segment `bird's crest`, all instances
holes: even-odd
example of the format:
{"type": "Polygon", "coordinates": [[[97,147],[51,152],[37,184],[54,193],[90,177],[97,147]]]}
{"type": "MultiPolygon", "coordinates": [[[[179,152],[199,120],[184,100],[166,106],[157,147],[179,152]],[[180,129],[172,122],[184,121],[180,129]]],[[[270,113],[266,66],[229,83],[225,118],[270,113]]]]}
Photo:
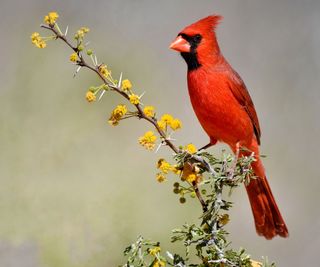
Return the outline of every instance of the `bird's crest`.
{"type": "Polygon", "coordinates": [[[218,15],[211,15],[196,22],[186,27],[186,28],[182,31],[186,33],[190,32],[191,33],[195,31],[199,31],[203,33],[207,33],[211,32],[215,30],[217,25],[218,25],[223,18],[222,16],[218,15]]]}

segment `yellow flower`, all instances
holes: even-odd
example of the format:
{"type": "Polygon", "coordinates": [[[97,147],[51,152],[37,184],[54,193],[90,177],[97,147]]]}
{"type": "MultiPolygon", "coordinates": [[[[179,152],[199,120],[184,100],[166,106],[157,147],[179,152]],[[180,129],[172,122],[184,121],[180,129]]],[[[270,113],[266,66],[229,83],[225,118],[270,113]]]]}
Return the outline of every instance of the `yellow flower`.
{"type": "Polygon", "coordinates": [[[177,130],[181,128],[182,128],[182,124],[180,120],[178,119],[173,119],[170,124],[170,126],[173,130],[177,130]]]}
{"type": "Polygon", "coordinates": [[[156,176],[156,180],[160,183],[164,182],[165,180],[166,182],[166,176],[165,178],[164,174],[160,173],[157,173],[156,176]]]}
{"type": "Polygon", "coordinates": [[[125,105],[119,105],[113,110],[113,114],[117,116],[123,117],[127,112],[127,109],[125,105]]]}
{"type": "Polygon", "coordinates": [[[161,170],[162,172],[166,174],[174,168],[167,162],[167,161],[163,159],[159,159],[157,163],[157,168],[161,170]]]}
{"type": "Polygon", "coordinates": [[[164,114],[161,118],[157,123],[160,129],[164,131],[166,130],[168,124],[170,124],[172,122],[173,118],[170,114],[164,114]]]}
{"type": "Polygon", "coordinates": [[[184,147],[184,151],[185,149],[188,153],[192,154],[195,154],[197,151],[197,149],[195,145],[191,143],[189,144],[188,144],[184,147]]]}
{"type": "Polygon", "coordinates": [[[120,120],[127,112],[127,107],[124,105],[118,105],[112,112],[110,117],[108,121],[112,126],[117,126],[120,120]]]}
{"type": "Polygon", "coordinates": [[[160,120],[170,125],[173,119],[172,115],[168,114],[164,114],[161,118],[160,120]]]}
{"type": "Polygon", "coordinates": [[[40,34],[37,32],[34,32],[34,34],[33,32],[31,36],[32,42],[40,37],[40,34]]]}
{"type": "Polygon", "coordinates": [[[193,174],[189,174],[186,178],[187,181],[191,183],[196,181],[197,179],[197,178],[196,174],[192,173],[193,174]]]}
{"type": "Polygon", "coordinates": [[[31,36],[32,43],[39,48],[44,48],[46,47],[46,43],[45,42],[39,34],[38,32],[34,32],[31,36]]]}
{"type": "Polygon", "coordinates": [[[77,62],[78,58],[78,57],[77,53],[72,53],[69,58],[71,62],[77,62]]]}
{"type": "Polygon", "coordinates": [[[44,42],[46,41],[41,40],[43,41],[39,42],[37,46],[40,48],[44,48],[48,45],[44,42]]]}
{"type": "Polygon", "coordinates": [[[140,97],[138,95],[132,94],[130,95],[129,96],[129,100],[132,104],[136,105],[140,103],[140,97]]]}
{"type": "Polygon", "coordinates": [[[158,126],[163,130],[166,130],[168,125],[169,126],[170,126],[173,131],[180,129],[182,126],[181,120],[173,118],[173,116],[169,114],[164,114],[158,122],[158,126]]]}
{"type": "Polygon", "coordinates": [[[165,131],[166,127],[166,122],[165,122],[161,120],[160,119],[157,123],[160,129],[164,131],[165,131]]]}
{"type": "Polygon", "coordinates": [[[79,30],[76,32],[74,39],[75,38],[76,39],[80,39],[84,37],[85,33],[83,31],[79,30]]]}
{"type": "Polygon", "coordinates": [[[172,168],[172,172],[176,174],[177,175],[181,175],[182,171],[180,167],[177,165],[173,165],[172,168]]]}
{"type": "Polygon", "coordinates": [[[101,74],[105,77],[109,76],[111,73],[107,68],[108,67],[104,64],[101,64],[98,69],[101,74]]]}
{"type": "Polygon", "coordinates": [[[153,256],[154,256],[161,251],[161,248],[158,246],[155,247],[151,249],[149,249],[149,254],[153,256]]]}
{"type": "Polygon", "coordinates": [[[122,88],[121,86],[122,90],[127,91],[131,89],[132,88],[132,84],[131,84],[130,80],[126,79],[122,81],[122,88]]]}
{"type": "Polygon", "coordinates": [[[166,263],[164,261],[160,260],[156,260],[153,264],[153,266],[151,267],[162,267],[166,265],[166,263]]]}
{"type": "Polygon", "coordinates": [[[182,181],[186,181],[190,183],[197,182],[198,182],[202,179],[202,175],[200,174],[199,173],[200,169],[196,166],[195,165],[188,162],[185,162],[182,170],[181,179],[182,181]]]}
{"type": "Polygon", "coordinates": [[[144,135],[139,138],[139,143],[147,149],[149,150],[153,150],[155,146],[155,141],[156,143],[157,138],[152,131],[149,131],[144,134],[144,135]]]}
{"type": "Polygon", "coordinates": [[[85,38],[84,37],[84,35],[90,31],[90,29],[86,27],[81,27],[76,33],[74,37],[74,38],[78,40],[79,39],[85,38]]]}
{"type": "Polygon", "coordinates": [[[49,25],[51,25],[55,24],[55,23],[59,16],[56,12],[49,12],[48,15],[47,14],[44,18],[44,22],[49,25]]]}
{"type": "Polygon", "coordinates": [[[96,97],[94,93],[89,90],[88,92],[87,90],[86,97],[87,101],[90,102],[94,102],[96,99],[96,97]]]}
{"type": "Polygon", "coordinates": [[[85,33],[87,33],[91,30],[87,27],[82,27],[79,29],[85,33]]]}
{"type": "Polygon", "coordinates": [[[154,111],[154,107],[152,106],[146,106],[143,111],[144,111],[144,112],[147,117],[154,117],[155,112],[154,111]]]}

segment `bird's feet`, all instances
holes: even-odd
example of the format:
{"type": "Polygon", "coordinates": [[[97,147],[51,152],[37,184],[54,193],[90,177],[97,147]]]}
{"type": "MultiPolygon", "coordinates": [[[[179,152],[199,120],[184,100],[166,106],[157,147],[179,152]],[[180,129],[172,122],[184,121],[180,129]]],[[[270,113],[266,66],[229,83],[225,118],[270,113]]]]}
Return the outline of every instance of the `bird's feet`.
{"type": "Polygon", "coordinates": [[[232,179],[234,175],[237,164],[239,158],[240,148],[240,142],[238,142],[236,143],[235,152],[234,150],[235,157],[233,161],[232,165],[230,169],[229,175],[228,175],[230,180],[231,179],[232,179]]]}
{"type": "Polygon", "coordinates": [[[208,148],[209,148],[217,143],[217,140],[212,138],[211,138],[209,143],[206,145],[200,148],[199,151],[204,150],[208,148]]]}
{"type": "Polygon", "coordinates": [[[204,150],[214,145],[210,143],[208,143],[208,144],[200,148],[199,151],[204,150]]]}

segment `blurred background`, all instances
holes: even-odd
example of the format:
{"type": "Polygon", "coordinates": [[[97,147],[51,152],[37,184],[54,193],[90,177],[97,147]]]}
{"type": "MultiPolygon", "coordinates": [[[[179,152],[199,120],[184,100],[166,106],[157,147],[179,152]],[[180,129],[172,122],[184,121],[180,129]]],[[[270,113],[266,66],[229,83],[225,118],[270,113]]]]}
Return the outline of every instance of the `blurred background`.
{"type": "MultiPolygon", "coordinates": [[[[270,1],[239,0],[221,1],[162,0],[52,1],[32,0],[24,1],[0,0],[1,55],[0,74],[0,217],[0,266],[13,267],[91,267],[114,266],[125,262],[121,251],[141,234],[145,237],[161,241],[163,248],[174,249],[169,239],[170,230],[187,222],[196,222],[201,210],[196,201],[188,199],[186,205],[181,206],[172,191],[173,179],[163,185],[155,181],[155,164],[159,157],[171,158],[171,152],[164,148],[157,154],[146,151],[137,144],[137,138],[149,128],[147,124],[134,120],[125,121],[115,128],[110,127],[106,122],[115,105],[124,101],[116,95],[109,92],[99,103],[88,104],[84,97],[87,87],[100,84],[93,74],[85,70],[73,79],[74,66],[69,62],[70,50],[60,42],[49,42],[48,47],[41,50],[34,47],[30,40],[31,32],[40,31],[39,25],[48,11],[57,11],[60,15],[59,24],[63,29],[69,24],[69,33],[73,34],[82,25],[91,29],[88,37],[100,60],[106,63],[117,77],[122,70],[125,77],[130,78],[139,93],[146,91],[143,102],[156,106],[158,113],[169,112],[183,121],[185,127],[174,136],[179,144],[193,143],[200,147],[208,141],[192,110],[186,88],[186,65],[178,54],[168,49],[169,44],[183,27],[214,12],[225,17],[217,31],[221,48],[225,56],[246,82],[257,109],[262,129],[262,141],[261,152],[267,156],[264,162],[271,186],[289,228],[290,238],[267,241],[256,235],[251,212],[244,188],[237,189],[232,199],[235,203],[228,229],[234,248],[245,247],[258,261],[263,254],[280,266],[317,266],[320,243],[319,189],[320,101],[320,2],[316,0],[304,1],[292,0],[270,1]]],[[[225,146],[219,145],[209,150],[218,154],[225,146]]]]}

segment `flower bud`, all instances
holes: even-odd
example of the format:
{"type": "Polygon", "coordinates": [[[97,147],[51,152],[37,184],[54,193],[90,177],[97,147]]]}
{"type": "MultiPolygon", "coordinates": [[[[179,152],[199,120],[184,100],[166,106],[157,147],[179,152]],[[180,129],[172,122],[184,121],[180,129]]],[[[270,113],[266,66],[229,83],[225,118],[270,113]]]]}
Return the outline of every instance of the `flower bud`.
{"type": "Polygon", "coordinates": [[[173,192],[175,193],[173,194],[179,194],[180,193],[180,189],[178,188],[174,188],[173,192]]]}

